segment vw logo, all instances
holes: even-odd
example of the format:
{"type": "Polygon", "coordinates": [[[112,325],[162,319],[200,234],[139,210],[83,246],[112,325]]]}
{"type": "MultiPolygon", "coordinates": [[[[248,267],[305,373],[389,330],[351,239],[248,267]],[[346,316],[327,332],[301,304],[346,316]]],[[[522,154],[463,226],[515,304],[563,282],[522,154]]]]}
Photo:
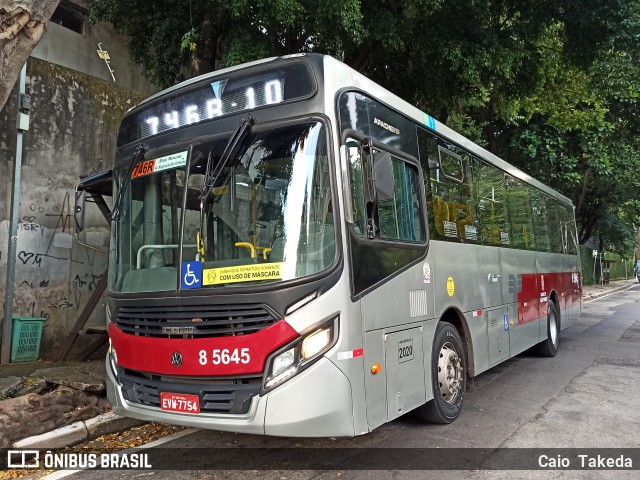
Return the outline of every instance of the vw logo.
{"type": "Polygon", "coordinates": [[[171,362],[173,366],[177,368],[181,366],[183,360],[182,355],[178,352],[174,352],[171,357],[171,362]]]}

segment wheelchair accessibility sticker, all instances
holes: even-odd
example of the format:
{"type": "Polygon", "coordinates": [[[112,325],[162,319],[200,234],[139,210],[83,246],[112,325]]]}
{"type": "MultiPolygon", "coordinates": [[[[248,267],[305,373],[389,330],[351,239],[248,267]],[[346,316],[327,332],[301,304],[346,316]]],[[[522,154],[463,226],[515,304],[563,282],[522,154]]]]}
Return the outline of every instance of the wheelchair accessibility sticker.
{"type": "Polygon", "coordinates": [[[196,261],[191,262],[182,262],[181,279],[181,289],[189,289],[198,288],[202,287],[202,273],[203,271],[202,262],[196,261]]]}

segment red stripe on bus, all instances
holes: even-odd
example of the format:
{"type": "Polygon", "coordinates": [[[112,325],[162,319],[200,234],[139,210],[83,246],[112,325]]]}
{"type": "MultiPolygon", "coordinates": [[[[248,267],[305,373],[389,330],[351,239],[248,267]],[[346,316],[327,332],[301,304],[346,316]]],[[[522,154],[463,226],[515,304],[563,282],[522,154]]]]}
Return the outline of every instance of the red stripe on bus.
{"type": "Polygon", "coordinates": [[[254,334],[224,337],[184,339],[170,338],[154,338],[131,335],[123,332],[112,323],[109,327],[109,335],[117,355],[118,365],[133,370],[161,374],[205,376],[216,376],[263,373],[265,366],[266,358],[279,347],[298,337],[298,333],[284,320],[280,321],[254,334]],[[177,367],[172,364],[172,356],[176,351],[182,356],[182,364],[177,367]]]}
{"type": "Polygon", "coordinates": [[[551,294],[554,290],[558,295],[556,307],[561,311],[579,304],[581,295],[581,280],[580,275],[574,272],[555,272],[551,273],[543,273],[521,274],[522,290],[517,294],[518,308],[518,325],[547,317],[548,303],[551,299],[551,294]]]}

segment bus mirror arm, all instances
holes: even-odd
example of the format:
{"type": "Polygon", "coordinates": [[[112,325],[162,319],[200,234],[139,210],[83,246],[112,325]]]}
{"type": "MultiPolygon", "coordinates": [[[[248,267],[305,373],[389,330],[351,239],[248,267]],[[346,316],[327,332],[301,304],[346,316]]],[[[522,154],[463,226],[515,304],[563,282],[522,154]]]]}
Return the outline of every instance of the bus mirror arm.
{"type": "Polygon", "coordinates": [[[370,239],[375,239],[379,231],[379,224],[378,207],[376,203],[372,202],[367,202],[366,208],[367,214],[367,220],[366,225],[367,237],[370,239]]]}
{"type": "Polygon", "coordinates": [[[343,192],[345,192],[344,199],[344,210],[345,220],[350,224],[355,223],[353,207],[353,202],[351,194],[351,188],[349,168],[349,162],[348,158],[349,156],[348,150],[346,145],[342,145],[340,148],[340,158],[341,172],[343,192]]]}
{"type": "Polygon", "coordinates": [[[362,143],[363,157],[366,161],[367,183],[366,181],[367,189],[366,195],[367,199],[366,207],[367,221],[366,227],[368,239],[376,238],[379,232],[379,224],[378,203],[388,201],[394,198],[394,179],[393,166],[390,153],[374,149],[373,140],[367,137],[362,143]]]}
{"type": "Polygon", "coordinates": [[[366,181],[364,182],[366,187],[365,196],[366,223],[365,227],[367,234],[367,238],[374,239],[378,231],[378,216],[377,199],[375,181],[375,173],[373,165],[373,154],[374,156],[373,141],[371,138],[365,138],[362,143],[361,151],[364,164],[364,172],[366,172],[366,181]]]}

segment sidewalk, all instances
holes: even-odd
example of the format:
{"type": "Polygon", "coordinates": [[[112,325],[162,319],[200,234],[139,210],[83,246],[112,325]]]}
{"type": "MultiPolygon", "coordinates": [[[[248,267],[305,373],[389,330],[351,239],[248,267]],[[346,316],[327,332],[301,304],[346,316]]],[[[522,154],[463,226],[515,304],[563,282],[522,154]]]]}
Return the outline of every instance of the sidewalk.
{"type": "Polygon", "coordinates": [[[0,368],[0,449],[13,446],[17,448],[61,448],[136,425],[143,422],[117,416],[111,413],[106,394],[104,360],[89,362],[69,362],[59,363],[47,362],[15,363],[0,368]]]}
{"type": "MultiPolygon", "coordinates": [[[[84,393],[88,391],[99,397],[104,395],[104,362],[100,360],[92,362],[72,362],[58,363],[48,362],[16,363],[0,367],[0,406],[3,399],[8,397],[10,401],[14,401],[31,394],[38,396],[34,401],[23,401],[28,409],[40,403],[42,397],[55,392],[55,388],[61,387],[84,393]]],[[[10,446],[26,449],[31,448],[62,448],[93,439],[105,434],[118,432],[145,422],[137,420],[120,417],[110,412],[106,412],[86,418],[38,435],[11,442],[10,446]]],[[[583,286],[583,301],[589,301],[623,289],[629,288],[637,283],[635,278],[624,280],[617,280],[604,285],[583,286]]],[[[2,440],[3,429],[8,427],[2,416],[2,408],[0,408],[0,444],[2,440]]],[[[69,415],[63,412],[62,416],[69,415]]]]}
{"type": "Polygon", "coordinates": [[[600,285],[593,285],[583,286],[583,301],[588,301],[614,292],[628,288],[638,283],[635,277],[631,277],[630,279],[622,280],[616,280],[612,281],[608,284],[600,285]]]}

